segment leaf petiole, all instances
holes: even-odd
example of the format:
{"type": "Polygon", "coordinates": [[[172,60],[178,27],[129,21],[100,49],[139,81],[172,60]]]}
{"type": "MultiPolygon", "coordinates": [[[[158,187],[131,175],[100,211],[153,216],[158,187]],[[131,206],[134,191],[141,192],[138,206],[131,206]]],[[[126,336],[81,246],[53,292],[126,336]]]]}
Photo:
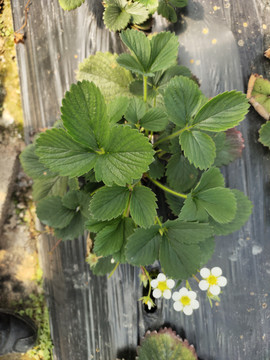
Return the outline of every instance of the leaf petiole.
{"type": "Polygon", "coordinates": [[[155,143],[153,146],[153,148],[154,148],[159,145],[159,144],[171,139],[177,136],[181,135],[181,133],[194,127],[194,125],[190,126],[187,126],[182,129],[171,134],[163,138],[162,138],[156,142],[155,143]]]}
{"type": "Polygon", "coordinates": [[[177,192],[165,186],[156,180],[151,178],[148,174],[147,177],[148,177],[150,181],[163,190],[176,196],[181,198],[185,198],[186,200],[187,196],[187,195],[180,193],[177,192]]]}
{"type": "Polygon", "coordinates": [[[144,102],[147,102],[147,76],[143,76],[143,82],[144,90],[143,88],[144,92],[144,102]]]}

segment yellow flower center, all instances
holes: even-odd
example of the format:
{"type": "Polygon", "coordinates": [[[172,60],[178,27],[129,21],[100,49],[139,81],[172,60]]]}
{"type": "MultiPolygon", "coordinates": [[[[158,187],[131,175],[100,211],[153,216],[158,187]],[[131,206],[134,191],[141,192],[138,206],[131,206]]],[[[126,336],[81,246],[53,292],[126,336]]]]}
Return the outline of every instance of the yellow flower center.
{"type": "Polygon", "coordinates": [[[159,281],[157,288],[163,292],[167,289],[169,289],[167,285],[167,282],[165,281],[161,281],[160,283],[159,281]]]}
{"type": "Polygon", "coordinates": [[[190,305],[191,300],[190,299],[188,296],[182,296],[180,300],[183,305],[183,306],[187,306],[190,305]]]}
{"type": "Polygon", "coordinates": [[[211,285],[217,285],[217,277],[213,275],[211,275],[207,278],[207,282],[211,285]]]}

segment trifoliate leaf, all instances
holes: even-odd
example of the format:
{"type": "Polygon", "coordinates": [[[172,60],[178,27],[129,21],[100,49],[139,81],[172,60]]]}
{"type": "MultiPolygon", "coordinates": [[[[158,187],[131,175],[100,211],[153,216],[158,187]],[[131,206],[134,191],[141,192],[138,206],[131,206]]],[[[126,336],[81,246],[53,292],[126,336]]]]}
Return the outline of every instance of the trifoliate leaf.
{"type": "Polygon", "coordinates": [[[153,193],[151,189],[144,186],[135,186],[133,190],[131,195],[130,208],[130,212],[131,216],[136,224],[144,228],[147,228],[154,224],[155,216],[157,215],[156,210],[157,207],[155,194],[153,193]]]}
{"type": "Polygon", "coordinates": [[[145,114],[147,110],[147,106],[145,102],[142,100],[138,98],[134,98],[130,100],[125,115],[126,120],[130,123],[132,124],[136,124],[142,119],[145,114]]]}
{"type": "Polygon", "coordinates": [[[230,91],[218,95],[207,102],[200,110],[194,118],[193,123],[197,129],[216,132],[224,131],[237,125],[243,120],[245,116],[248,111],[249,106],[248,101],[243,93],[235,91],[230,91]]]}
{"type": "Polygon", "coordinates": [[[195,188],[193,192],[193,194],[197,194],[198,192],[218,187],[224,187],[225,185],[225,181],[223,176],[218,168],[213,167],[202,173],[201,177],[199,182],[195,188]]]}
{"type": "Polygon", "coordinates": [[[214,220],[222,224],[229,223],[235,218],[237,206],[235,195],[233,193],[230,189],[220,187],[216,187],[199,192],[196,196],[197,200],[200,204],[214,220]]]}
{"type": "Polygon", "coordinates": [[[136,130],[134,130],[127,126],[116,126],[112,128],[108,145],[104,149],[104,154],[100,154],[96,163],[95,168],[96,177],[98,181],[102,181],[109,186],[114,183],[120,186],[125,186],[126,183],[131,184],[132,180],[141,178],[142,174],[147,171],[150,164],[153,160],[154,151],[152,150],[152,146],[144,135],[136,130]]]}
{"type": "Polygon", "coordinates": [[[193,76],[191,72],[187,67],[179,65],[173,65],[162,73],[158,80],[155,84],[155,87],[159,89],[157,90],[160,92],[166,89],[167,86],[171,79],[172,79],[177,76],[183,76],[188,78],[192,78],[192,76],[193,76]]]}
{"type": "Polygon", "coordinates": [[[116,123],[121,120],[126,111],[129,104],[129,99],[126,97],[120,96],[122,97],[117,97],[109,103],[107,107],[108,109],[108,115],[110,119],[110,123],[116,123]]]}
{"type": "Polygon", "coordinates": [[[209,168],[213,164],[215,157],[215,144],[211,137],[204,133],[197,131],[184,131],[180,136],[180,143],[185,155],[189,161],[201,170],[209,168]]]}
{"type": "Polygon", "coordinates": [[[46,225],[56,228],[63,228],[67,226],[70,222],[74,216],[74,211],[71,210],[63,206],[61,197],[57,196],[51,196],[53,197],[48,197],[40,201],[37,206],[37,215],[42,222],[46,225]]]}
{"type": "Polygon", "coordinates": [[[170,187],[178,192],[185,192],[194,186],[197,180],[198,174],[198,170],[191,164],[189,162],[181,153],[177,153],[172,156],[169,160],[167,166],[166,174],[168,183],[170,187]]]}
{"type": "Polygon", "coordinates": [[[52,196],[58,196],[63,197],[67,190],[68,181],[68,177],[55,176],[55,177],[47,179],[48,178],[42,179],[38,179],[34,181],[33,188],[33,199],[38,202],[39,201],[47,197],[52,196]]]}
{"type": "Polygon", "coordinates": [[[180,213],[179,218],[180,220],[185,221],[191,221],[208,222],[209,220],[209,216],[205,209],[202,205],[197,199],[192,197],[192,194],[188,194],[180,213]]]}
{"type": "Polygon", "coordinates": [[[219,167],[224,165],[228,165],[231,162],[240,157],[241,157],[244,146],[244,140],[242,136],[242,133],[235,128],[231,128],[225,132],[216,133],[213,137],[215,143],[216,149],[216,157],[214,163],[214,165],[219,167]]]}
{"type": "Polygon", "coordinates": [[[94,55],[91,55],[80,64],[79,65],[79,71],[77,75],[77,79],[82,81],[83,80],[93,81],[100,89],[104,97],[106,102],[112,101],[115,97],[123,95],[124,96],[129,96],[129,84],[133,81],[133,77],[129,71],[118,65],[116,60],[119,55],[115,54],[98,52],[94,55]]]}
{"type": "Polygon", "coordinates": [[[65,207],[72,210],[76,213],[81,212],[86,219],[89,215],[89,209],[90,195],[82,191],[79,191],[71,190],[62,198],[62,202],[65,207]]]}
{"type": "Polygon", "coordinates": [[[90,267],[94,275],[102,276],[105,275],[113,270],[116,264],[113,262],[112,261],[112,256],[107,256],[109,257],[103,257],[98,259],[98,261],[95,265],[90,267]]]}
{"type": "Polygon", "coordinates": [[[123,213],[127,206],[129,198],[129,189],[126,187],[113,186],[111,187],[104,187],[100,189],[94,194],[90,204],[90,211],[94,218],[101,221],[110,220],[119,216],[123,213]]]}
{"type": "Polygon", "coordinates": [[[138,0],[138,2],[144,5],[148,10],[150,14],[152,14],[157,10],[158,6],[158,0],[138,0]]]}
{"type": "Polygon", "coordinates": [[[97,234],[95,239],[94,246],[94,252],[98,255],[104,256],[111,255],[119,251],[125,241],[126,235],[126,228],[130,225],[126,218],[122,218],[112,225],[107,226],[97,234]]]}
{"type": "Polygon", "coordinates": [[[117,62],[124,67],[136,73],[146,76],[154,76],[154,72],[166,69],[175,64],[178,52],[178,38],[173,34],[169,32],[163,32],[154,36],[150,39],[146,37],[146,35],[141,32],[129,29],[121,32],[121,38],[122,40],[132,53],[132,56],[128,54],[123,54],[118,57],[117,62]]]}
{"type": "Polygon", "coordinates": [[[105,10],[103,16],[104,23],[107,28],[112,31],[118,31],[122,29],[126,28],[131,19],[131,14],[128,13],[126,8],[127,2],[126,0],[109,0],[106,5],[105,10]]]}
{"type": "Polygon", "coordinates": [[[119,251],[113,254],[113,259],[114,257],[115,262],[123,263],[127,263],[126,254],[126,249],[127,239],[133,234],[135,227],[135,225],[132,219],[130,218],[125,218],[124,221],[125,228],[124,233],[124,241],[119,251]]]}
{"type": "Polygon", "coordinates": [[[41,179],[39,180],[48,179],[56,176],[56,174],[52,172],[39,161],[39,157],[35,154],[36,146],[33,144],[29,144],[23,151],[20,156],[20,160],[23,168],[26,174],[30,177],[34,179],[41,179]]]}
{"type": "Polygon", "coordinates": [[[166,113],[160,108],[151,108],[142,118],[140,122],[140,125],[146,129],[152,131],[161,131],[165,129],[168,123],[168,117],[166,113]]]}
{"type": "Polygon", "coordinates": [[[73,139],[64,129],[51,129],[41,134],[37,140],[37,144],[36,153],[39,157],[41,162],[48,166],[53,171],[58,173],[63,176],[67,176],[71,177],[80,176],[91,170],[95,165],[97,154],[76,142],[73,139]]]}
{"type": "Polygon", "coordinates": [[[127,13],[131,15],[133,24],[140,24],[147,20],[148,16],[149,18],[149,13],[147,9],[142,3],[138,2],[133,2],[135,3],[129,3],[125,8],[127,13]]]}
{"type": "Polygon", "coordinates": [[[91,149],[96,150],[106,145],[108,139],[109,127],[109,121],[103,96],[95,84],[87,81],[83,81],[76,84],[72,84],[69,91],[67,91],[63,100],[61,109],[63,122],[65,127],[74,140],[83,145],[91,149]]]}
{"type": "Polygon", "coordinates": [[[59,0],[59,3],[61,7],[65,10],[71,10],[75,9],[80,6],[81,6],[82,2],[83,4],[85,0],[59,0]]]}
{"type": "Polygon", "coordinates": [[[57,238],[61,238],[63,240],[72,240],[76,238],[84,233],[84,227],[85,219],[80,212],[77,212],[73,217],[70,223],[66,227],[59,229],[61,228],[56,228],[54,233],[57,238]]]}
{"type": "Polygon", "coordinates": [[[155,160],[150,164],[149,169],[149,174],[152,179],[161,179],[159,178],[163,177],[165,170],[164,164],[157,158],[155,158],[155,160]]]}
{"type": "Polygon", "coordinates": [[[270,149],[270,122],[267,122],[260,128],[259,133],[259,140],[263,145],[269,147],[270,149]]]}
{"type": "Polygon", "coordinates": [[[201,103],[201,98],[202,94],[195,82],[183,76],[179,76],[172,79],[169,84],[165,91],[164,100],[167,112],[169,116],[170,120],[181,127],[183,127],[191,121],[191,118],[196,112],[201,103]]]}
{"type": "Polygon", "coordinates": [[[126,250],[126,254],[127,260],[130,264],[137,266],[143,265],[149,265],[153,263],[158,258],[159,254],[159,244],[162,239],[159,233],[160,225],[154,225],[147,229],[136,229],[133,235],[131,235],[128,239],[126,250]]]}
{"type": "Polygon", "coordinates": [[[253,206],[251,202],[241,191],[234,189],[230,190],[234,195],[236,199],[237,204],[237,208],[236,213],[234,219],[230,222],[226,224],[222,224],[215,222],[211,218],[210,223],[213,228],[215,234],[218,235],[226,235],[240,229],[247,221],[252,212],[252,206],[253,206]]]}
{"type": "Polygon", "coordinates": [[[160,259],[161,265],[166,275],[178,279],[187,279],[195,273],[200,266],[201,260],[201,256],[199,244],[202,241],[208,238],[212,235],[212,230],[209,224],[191,223],[184,222],[177,220],[172,221],[167,221],[163,227],[167,229],[163,234],[160,249],[160,259]]]}
{"type": "Polygon", "coordinates": [[[174,8],[165,0],[159,0],[159,5],[157,10],[158,14],[163,16],[164,17],[169,21],[173,23],[177,22],[177,15],[174,8]]]}

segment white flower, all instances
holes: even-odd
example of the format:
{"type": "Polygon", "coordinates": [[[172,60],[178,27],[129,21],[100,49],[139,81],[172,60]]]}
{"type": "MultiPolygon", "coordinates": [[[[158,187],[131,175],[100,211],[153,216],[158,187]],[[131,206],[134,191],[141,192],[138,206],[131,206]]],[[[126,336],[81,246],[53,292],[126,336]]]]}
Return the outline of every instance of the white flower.
{"type": "Polygon", "coordinates": [[[175,301],[173,306],[176,311],[183,311],[185,315],[190,315],[192,314],[194,309],[198,309],[199,307],[199,303],[196,299],[197,294],[193,291],[189,291],[187,288],[183,287],[178,292],[174,292],[172,297],[174,301],[175,301]]]}
{"type": "Polygon", "coordinates": [[[202,290],[208,290],[211,294],[215,296],[219,295],[220,291],[221,291],[220,287],[223,287],[227,285],[227,279],[223,276],[221,276],[222,272],[221,268],[217,267],[211,268],[211,272],[208,268],[203,268],[200,270],[200,274],[203,279],[199,283],[199,288],[202,290]]]}
{"type": "Polygon", "coordinates": [[[166,299],[170,299],[171,297],[171,290],[175,285],[175,281],[171,279],[167,279],[167,278],[163,273],[159,273],[156,279],[152,280],[150,284],[153,289],[153,297],[156,298],[164,297],[166,299]]]}

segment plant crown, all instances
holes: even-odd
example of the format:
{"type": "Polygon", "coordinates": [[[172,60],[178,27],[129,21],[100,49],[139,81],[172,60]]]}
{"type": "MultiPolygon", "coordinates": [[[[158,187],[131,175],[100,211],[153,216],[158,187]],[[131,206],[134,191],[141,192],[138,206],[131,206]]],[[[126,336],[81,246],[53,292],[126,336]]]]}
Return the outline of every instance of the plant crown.
{"type": "Polygon", "coordinates": [[[202,93],[195,79],[187,68],[177,65],[178,39],[173,33],[165,32],[149,37],[140,32],[128,29],[119,35],[130,52],[119,55],[107,53],[98,53],[89,57],[80,65],[77,84],[73,84],[66,93],[61,106],[61,119],[55,127],[40,134],[35,140],[20,156],[25,172],[34,179],[33,195],[37,205],[37,215],[43,223],[54,228],[56,237],[66,240],[71,240],[89,230],[93,244],[91,251],[93,273],[100,275],[110,272],[118,263],[127,263],[137,266],[146,266],[158,259],[165,274],[176,279],[188,279],[212,257],[215,245],[214,235],[225,235],[241,228],[247,220],[251,212],[251,203],[241,191],[227,188],[219,167],[232,161],[241,153],[242,141],[238,131],[234,129],[244,118],[249,106],[244,94],[237,91],[227,91],[208,100],[202,93]]]}

